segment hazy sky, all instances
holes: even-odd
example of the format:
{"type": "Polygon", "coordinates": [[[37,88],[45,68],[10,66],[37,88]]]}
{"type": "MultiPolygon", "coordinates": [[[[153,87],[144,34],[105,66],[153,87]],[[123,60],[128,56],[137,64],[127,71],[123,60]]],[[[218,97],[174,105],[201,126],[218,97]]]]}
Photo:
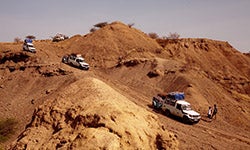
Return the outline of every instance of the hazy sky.
{"type": "Polygon", "coordinates": [[[178,32],[182,38],[207,38],[217,40],[228,41],[234,47],[240,51],[245,52],[250,52],[250,0],[0,0],[0,42],[12,42],[16,36],[24,39],[26,35],[34,35],[38,39],[47,39],[53,36],[57,33],[62,33],[71,36],[78,34],[82,35],[87,34],[94,24],[101,22],[106,22],[110,23],[114,21],[120,21],[126,24],[135,23],[134,27],[146,33],[154,32],[161,36],[166,36],[171,32],[178,32]]]}

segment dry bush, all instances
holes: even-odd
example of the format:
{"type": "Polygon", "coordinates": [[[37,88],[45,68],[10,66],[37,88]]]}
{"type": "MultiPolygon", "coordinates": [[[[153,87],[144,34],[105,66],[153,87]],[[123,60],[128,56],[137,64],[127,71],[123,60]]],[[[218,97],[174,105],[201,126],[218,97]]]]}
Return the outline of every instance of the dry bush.
{"type": "Polygon", "coordinates": [[[94,32],[98,29],[95,28],[92,28],[91,27],[90,32],[94,32]]]}
{"type": "Polygon", "coordinates": [[[16,43],[20,43],[22,41],[21,38],[17,37],[15,38],[14,39],[15,44],[16,43]]]}
{"type": "Polygon", "coordinates": [[[131,24],[128,24],[129,29],[130,28],[135,25],[134,23],[129,23],[131,24]]]}
{"type": "Polygon", "coordinates": [[[176,32],[172,33],[170,32],[167,38],[168,39],[179,39],[180,35],[177,33],[176,32]]]}
{"type": "Polygon", "coordinates": [[[148,35],[150,38],[155,39],[159,38],[159,36],[155,33],[151,32],[153,33],[148,33],[148,35]]]}
{"type": "Polygon", "coordinates": [[[101,28],[102,28],[107,25],[109,24],[106,22],[101,22],[96,24],[95,23],[94,27],[101,28]]]}

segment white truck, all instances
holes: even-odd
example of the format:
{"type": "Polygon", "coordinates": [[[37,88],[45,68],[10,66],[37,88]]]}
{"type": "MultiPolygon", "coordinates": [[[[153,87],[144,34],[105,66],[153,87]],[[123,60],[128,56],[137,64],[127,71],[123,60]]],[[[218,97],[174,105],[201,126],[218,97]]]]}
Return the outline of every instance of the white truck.
{"type": "Polygon", "coordinates": [[[53,37],[52,38],[52,42],[57,42],[65,40],[69,38],[69,37],[63,34],[59,33],[58,33],[53,37]]]}
{"type": "Polygon", "coordinates": [[[75,54],[71,53],[73,54],[63,56],[62,61],[62,62],[78,68],[85,70],[89,70],[89,64],[85,62],[84,58],[79,54],[75,54]]]}
{"type": "Polygon", "coordinates": [[[172,92],[165,95],[161,95],[159,94],[152,99],[152,104],[155,109],[159,109],[163,111],[167,116],[173,115],[179,117],[183,120],[184,123],[197,123],[200,121],[201,117],[201,115],[197,112],[191,109],[191,106],[185,99],[184,93],[180,92],[172,92]]]}
{"type": "Polygon", "coordinates": [[[32,39],[25,39],[24,42],[23,46],[23,50],[26,51],[34,53],[36,53],[36,50],[32,42],[32,39]]]}

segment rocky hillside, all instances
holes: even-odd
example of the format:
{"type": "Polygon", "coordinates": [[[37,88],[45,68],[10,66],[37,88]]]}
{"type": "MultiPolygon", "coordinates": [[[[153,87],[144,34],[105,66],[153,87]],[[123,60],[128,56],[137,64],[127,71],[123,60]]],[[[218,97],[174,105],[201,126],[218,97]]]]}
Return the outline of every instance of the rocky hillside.
{"type": "Polygon", "coordinates": [[[161,148],[177,149],[178,143],[174,135],[165,130],[159,122],[156,115],[146,111],[136,105],[128,99],[103,82],[95,78],[86,77],[72,84],[64,90],[58,94],[57,98],[48,100],[41,106],[35,109],[32,120],[23,133],[19,137],[17,141],[12,148],[15,149],[38,149],[42,148],[49,149],[131,149],[137,148],[142,149],[163,149],[161,148]]]}
{"type": "Polygon", "coordinates": [[[33,41],[38,53],[34,54],[22,51],[22,43],[0,43],[0,76],[0,94],[1,98],[0,118],[16,118],[19,124],[16,135],[2,145],[16,149],[44,147],[75,149],[83,148],[92,149],[159,149],[163,148],[177,149],[248,149],[250,145],[250,124],[250,110],[250,58],[236,50],[228,42],[205,39],[192,39],[158,40],[151,39],[143,32],[119,22],[114,22],[92,33],[85,35],[76,35],[64,41],[55,43],[49,40],[33,41]],[[185,91],[187,101],[191,103],[193,108],[202,115],[202,119],[198,124],[192,125],[183,124],[179,119],[169,118],[151,108],[151,99],[155,94],[173,91],[185,91]],[[82,54],[90,65],[90,71],[83,71],[61,63],[62,56],[72,52],[82,54]],[[218,113],[216,119],[210,120],[206,119],[207,108],[217,103],[218,113]]]}

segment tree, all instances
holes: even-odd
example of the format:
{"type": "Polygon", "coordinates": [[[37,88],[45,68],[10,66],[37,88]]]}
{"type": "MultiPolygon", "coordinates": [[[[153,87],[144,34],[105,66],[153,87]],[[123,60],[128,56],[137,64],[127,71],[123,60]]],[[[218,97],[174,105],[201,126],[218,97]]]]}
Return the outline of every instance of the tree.
{"type": "Polygon", "coordinates": [[[151,32],[152,33],[148,33],[148,36],[153,39],[156,39],[160,37],[155,33],[151,32]]]}
{"type": "Polygon", "coordinates": [[[105,22],[101,22],[96,24],[95,23],[94,27],[101,28],[107,25],[109,23],[105,22]]]}
{"type": "Polygon", "coordinates": [[[167,38],[170,39],[177,39],[181,36],[179,34],[175,32],[173,33],[170,32],[167,38]]]}
{"type": "Polygon", "coordinates": [[[92,28],[91,27],[90,32],[94,32],[98,29],[95,28],[92,28]]]}
{"type": "Polygon", "coordinates": [[[134,23],[129,23],[131,24],[128,24],[129,29],[130,28],[135,25],[134,23]]]}
{"type": "Polygon", "coordinates": [[[33,40],[37,39],[36,38],[36,37],[32,35],[29,35],[25,37],[33,40]]]}
{"type": "Polygon", "coordinates": [[[21,38],[17,37],[15,39],[14,37],[14,42],[19,43],[21,42],[21,38]]]}

